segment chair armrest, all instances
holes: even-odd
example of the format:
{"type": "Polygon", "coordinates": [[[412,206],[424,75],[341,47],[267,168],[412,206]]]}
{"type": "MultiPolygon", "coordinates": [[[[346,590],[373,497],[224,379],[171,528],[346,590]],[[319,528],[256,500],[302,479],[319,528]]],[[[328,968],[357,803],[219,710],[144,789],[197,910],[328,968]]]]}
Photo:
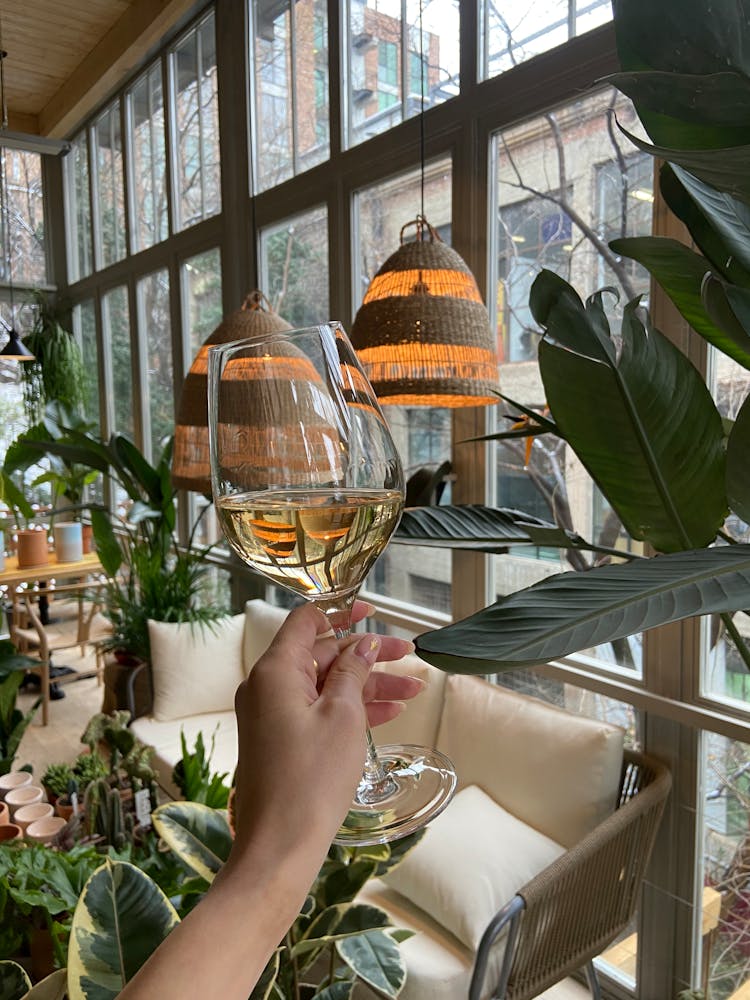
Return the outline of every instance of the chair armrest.
{"type": "Polygon", "coordinates": [[[150,712],[153,704],[153,692],[151,666],[148,661],[143,661],[130,670],[128,675],[125,689],[126,703],[127,708],[130,713],[130,722],[150,712]]]}
{"type": "MultiPolygon", "coordinates": [[[[655,759],[626,750],[618,808],[597,827],[518,891],[524,909],[518,920],[517,939],[506,947],[504,966],[508,986],[507,997],[520,1000],[538,995],[600,954],[630,922],[638,902],[641,886],[671,784],[670,772],[655,759]]],[[[480,997],[490,949],[508,922],[501,911],[489,925],[480,943],[470,998],[480,997]]]]}

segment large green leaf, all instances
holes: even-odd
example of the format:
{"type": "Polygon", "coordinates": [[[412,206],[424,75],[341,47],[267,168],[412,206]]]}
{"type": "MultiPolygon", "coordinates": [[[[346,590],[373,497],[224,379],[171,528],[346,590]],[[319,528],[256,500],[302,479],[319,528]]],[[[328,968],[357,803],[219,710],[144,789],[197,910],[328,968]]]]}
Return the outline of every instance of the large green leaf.
{"type": "MultiPolygon", "coordinates": [[[[637,299],[625,307],[622,328],[623,347],[618,360],[599,363],[585,347],[581,354],[567,346],[574,342],[569,324],[576,323],[576,339],[598,342],[603,313],[599,296],[591,296],[584,313],[571,314],[566,296],[559,311],[554,304],[546,316],[546,334],[539,348],[539,364],[548,403],[561,432],[611,504],[633,538],[648,541],[659,551],[672,551],[706,545],[714,539],[726,516],[727,502],[724,490],[724,437],[722,421],[703,379],[687,358],[654,327],[645,327],[636,314],[637,299]]],[[[542,271],[531,289],[545,282],[548,272],[542,271]]]]}
{"type": "Polygon", "coordinates": [[[624,71],[651,68],[676,72],[707,74],[734,68],[750,76],[750,30],[745,5],[734,0],[714,0],[708,5],[705,0],[631,0],[613,0],[613,12],[619,60],[624,71]]]}
{"type": "MultiPolygon", "coordinates": [[[[661,286],[691,327],[714,346],[746,367],[750,366],[750,327],[744,328],[728,304],[726,311],[714,310],[707,312],[701,292],[706,277],[712,269],[710,262],[704,257],[675,240],[656,237],[635,237],[611,241],[610,248],[616,253],[635,260],[644,265],[661,286]]],[[[718,277],[716,282],[724,292],[718,277]]]]}
{"type": "Polygon", "coordinates": [[[68,989],[70,1000],[113,1000],[180,920],[172,905],[156,884],[146,875],[132,864],[107,860],[88,880],[73,916],[68,954],[68,989]]]}
{"type": "Polygon", "coordinates": [[[228,858],[232,845],[231,831],[225,814],[200,803],[174,801],[158,807],[151,816],[157,833],[189,868],[210,883],[228,858]]]}
{"type": "Polygon", "coordinates": [[[745,400],[737,416],[728,440],[727,449],[727,490],[730,507],[743,521],[750,524],[750,394],[745,400]]]}
{"type": "Polygon", "coordinates": [[[374,930],[338,941],[336,946],[339,954],[349,967],[363,980],[388,997],[397,997],[405,981],[406,975],[406,968],[398,946],[386,933],[380,930],[374,930]]]}
{"type": "Polygon", "coordinates": [[[67,969],[59,969],[46,977],[34,986],[24,998],[24,1000],[64,1000],[67,995],[67,969]]]}
{"type": "Polygon", "coordinates": [[[575,533],[561,528],[553,523],[523,512],[507,508],[494,509],[480,505],[441,505],[429,507],[409,508],[403,512],[401,521],[393,537],[393,542],[430,547],[462,549],[492,553],[501,553],[510,545],[524,544],[538,546],[598,551],[597,547],[575,533]]]}
{"type": "Polygon", "coordinates": [[[640,118],[652,141],[663,147],[682,150],[715,149],[743,146],[750,142],[750,133],[746,110],[750,89],[750,79],[738,73],[726,72],[700,76],[695,74],[658,71],[644,71],[631,73],[618,73],[607,77],[606,82],[612,84],[633,100],[640,118]]]}
{"type": "Polygon", "coordinates": [[[745,203],[750,202],[750,144],[728,147],[720,149],[678,149],[646,142],[620,125],[620,130],[636,147],[652,156],[661,158],[691,174],[716,190],[728,194],[745,203]]]}
{"type": "Polygon", "coordinates": [[[105,571],[109,577],[114,577],[118,572],[123,561],[123,553],[113,528],[108,514],[101,510],[93,510],[91,516],[93,535],[98,556],[105,571]]]}
{"type": "Polygon", "coordinates": [[[458,673],[481,674],[545,663],[566,655],[639,632],[696,615],[737,611],[750,608],[750,544],[689,551],[596,568],[588,571],[559,574],[509,596],[470,617],[439,630],[420,635],[415,642],[419,655],[445,670],[458,673]]]}
{"type": "Polygon", "coordinates": [[[27,994],[32,984],[25,971],[18,963],[8,960],[0,961],[0,1000],[22,1000],[27,994]]]}

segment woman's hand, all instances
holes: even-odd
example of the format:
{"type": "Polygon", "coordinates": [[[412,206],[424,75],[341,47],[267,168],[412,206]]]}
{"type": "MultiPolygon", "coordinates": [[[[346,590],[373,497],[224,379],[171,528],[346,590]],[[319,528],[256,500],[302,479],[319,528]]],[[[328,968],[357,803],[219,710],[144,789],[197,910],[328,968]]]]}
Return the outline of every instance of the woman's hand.
{"type": "MultiPolygon", "coordinates": [[[[236,839],[233,859],[240,862],[245,850],[267,844],[269,851],[282,853],[305,841],[320,862],[346,814],[361,776],[366,752],[365,729],[368,721],[372,726],[392,719],[402,710],[404,701],[419,693],[425,685],[418,679],[370,671],[376,661],[398,659],[413,649],[413,643],[393,637],[356,634],[340,641],[331,636],[327,618],[311,604],[292,611],[270,646],[237,691],[235,702],[239,734],[239,760],[236,782],[236,839]]],[[[357,622],[370,612],[365,602],[356,602],[352,618],[357,622]]]]}

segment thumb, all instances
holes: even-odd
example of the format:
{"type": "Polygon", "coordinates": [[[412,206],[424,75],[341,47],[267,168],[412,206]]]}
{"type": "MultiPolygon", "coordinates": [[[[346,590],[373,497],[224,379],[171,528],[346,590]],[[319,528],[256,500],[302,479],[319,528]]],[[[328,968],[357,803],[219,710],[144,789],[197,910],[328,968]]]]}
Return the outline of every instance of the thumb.
{"type": "Polygon", "coordinates": [[[361,703],[363,699],[363,691],[371,669],[377,658],[381,643],[380,636],[369,634],[358,636],[340,652],[329,668],[321,695],[345,697],[361,703]]]}

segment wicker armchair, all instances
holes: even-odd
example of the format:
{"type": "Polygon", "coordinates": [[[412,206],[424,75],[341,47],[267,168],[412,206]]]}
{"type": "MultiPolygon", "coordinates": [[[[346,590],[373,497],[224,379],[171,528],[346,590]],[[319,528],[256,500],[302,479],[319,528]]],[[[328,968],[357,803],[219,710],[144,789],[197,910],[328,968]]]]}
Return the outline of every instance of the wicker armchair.
{"type": "Polygon", "coordinates": [[[641,886],[671,784],[671,775],[665,766],[649,756],[626,750],[617,809],[581,841],[526,884],[490,923],[479,945],[470,987],[469,1000],[490,995],[497,1000],[530,1000],[575,971],[584,967],[592,997],[599,1000],[601,994],[592,961],[629,925],[639,900],[641,886]],[[494,991],[489,994],[485,981],[490,954],[502,935],[506,936],[499,979],[494,991]]]}

